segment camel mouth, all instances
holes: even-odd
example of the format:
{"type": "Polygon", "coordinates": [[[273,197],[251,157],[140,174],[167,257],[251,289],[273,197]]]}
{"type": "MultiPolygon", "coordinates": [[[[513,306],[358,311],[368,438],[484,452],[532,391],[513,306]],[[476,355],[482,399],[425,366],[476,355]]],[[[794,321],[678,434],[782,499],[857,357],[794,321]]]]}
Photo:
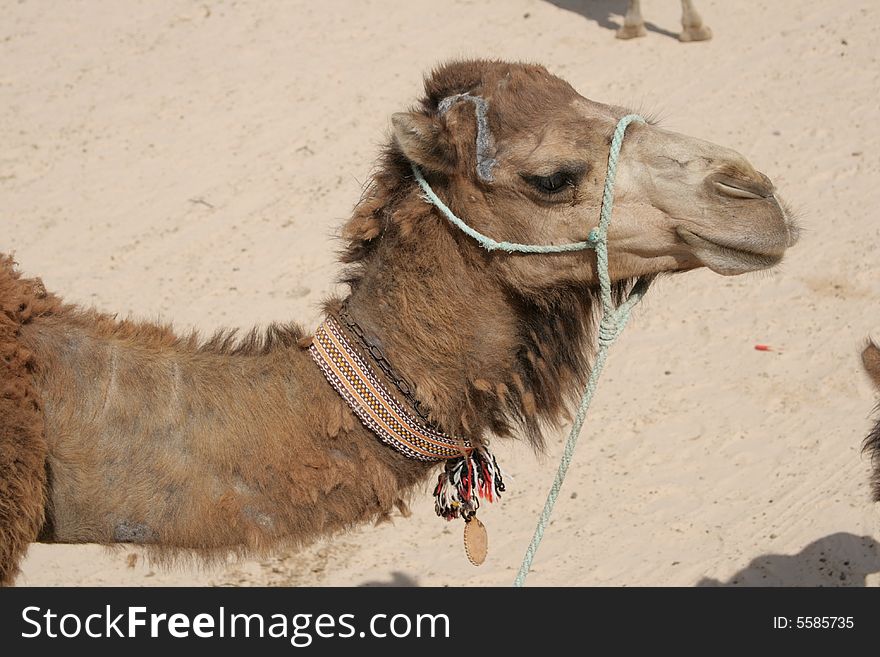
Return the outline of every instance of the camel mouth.
{"type": "Polygon", "coordinates": [[[777,194],[774,193],[772,198],[781,212],[787,233],[787,242],[786,247],[792,247],[800,240],[800,227],[796,217],[790,206],[777,194]]]}
{"type": "Polygon", "coordinates": [[[694,256],[704,265],[713,271],[722,275],[734,275],[767,269],[779,263],[783,258],[785,245],[770,253],[758,251],[748,245],[733,245],[699,235],[683,227],[678,227],[675,232],[684,242],[692,248],[694,256]]]}

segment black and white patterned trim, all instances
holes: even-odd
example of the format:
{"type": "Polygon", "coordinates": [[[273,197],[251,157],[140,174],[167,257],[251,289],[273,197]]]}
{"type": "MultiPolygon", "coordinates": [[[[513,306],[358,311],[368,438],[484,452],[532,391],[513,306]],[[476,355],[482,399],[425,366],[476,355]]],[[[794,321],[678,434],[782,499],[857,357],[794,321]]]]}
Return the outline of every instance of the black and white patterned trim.
{"type": "Polygon", "coordinates": [[[311,355],[332,387],[337,391],[365,426],[376,434],[382,442],[392,447],[406,457],[425,462],[435,462],[467,456],[473,449],[469,441],[457,439],[423,425],[398,402],[379,379],[370,365],[353,349],[336,320],[329,316],[316,332],[309,350],[311,355]]]}

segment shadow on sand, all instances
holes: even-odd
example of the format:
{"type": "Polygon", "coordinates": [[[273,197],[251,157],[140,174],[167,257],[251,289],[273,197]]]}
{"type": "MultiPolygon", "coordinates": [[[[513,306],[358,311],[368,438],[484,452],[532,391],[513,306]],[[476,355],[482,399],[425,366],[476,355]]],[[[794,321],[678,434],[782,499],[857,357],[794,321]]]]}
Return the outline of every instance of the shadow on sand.
{"type": "Polygon", "coordinates": [[[773,586],[832,587],[865,587],[867,575],[880,572],[880,543],[868,536],[859,536],[847,533],[835,533],[812,542],[796,555],[769,554],[755,558],[748,566],[737,573],[727,582],[706,578],[699,581],[695,586],[750,586],[769,587],[773,586]]]}
{"type": "MultiPolygon", "coordinates": [[[[579,14],[593,21],[601,27],[616,32],[623,24],[623,17],[626,12],[627,0],[547,0],[552,4],[562,9],[579,14]]],[[[644,24],[647,31],[678,39],[678,34],[662,28],[646,20],[644,24]]]]}
{"type": "MultiPolygon", "coordinates": [[[[704,578],[695,585],[701,587],[728,586],[781,587],[865,587],[867,575],[880,572],[880,544],[871,537],[841,532],[829,535],[811,543],[795,555],[774,554],[762,555],[752,560],[749,564],[726,581],[709,578],[704,578]]],[[[419,587],[417,578],[399,571],[392,571],[389,579],[362,582],[359,587],[419,587]]]]}
{"type": "Polygon", "coordinates": [[[392,572],[389,580],[377,580],[364,582],[358,585],[360,587],[418,587],[419,585],[417,581],[414,577],[398,571],[392,572]]]}

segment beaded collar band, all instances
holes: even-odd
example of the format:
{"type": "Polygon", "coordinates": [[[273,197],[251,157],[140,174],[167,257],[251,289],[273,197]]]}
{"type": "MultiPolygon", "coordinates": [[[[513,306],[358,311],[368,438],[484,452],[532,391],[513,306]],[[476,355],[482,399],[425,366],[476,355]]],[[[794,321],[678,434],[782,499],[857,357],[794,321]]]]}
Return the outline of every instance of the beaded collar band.
{"type": "Polygon", "coordinates": [[[459,516],[469,521],[476,514],[480,498],[493,502],[504,489],[501,473],[494,457],[484,445],[473,445],[470,441],[453,437],[424,425],[397,401],[364,358],[359,355],[348,340],[338,321],[329,315],[316,331],[309,352],[333,388],[338,392],[362,423],[384,443],[409,458],[424,462],[447,462],[435,488],[435,509],[437,514],[450,520],[459,516]]]}

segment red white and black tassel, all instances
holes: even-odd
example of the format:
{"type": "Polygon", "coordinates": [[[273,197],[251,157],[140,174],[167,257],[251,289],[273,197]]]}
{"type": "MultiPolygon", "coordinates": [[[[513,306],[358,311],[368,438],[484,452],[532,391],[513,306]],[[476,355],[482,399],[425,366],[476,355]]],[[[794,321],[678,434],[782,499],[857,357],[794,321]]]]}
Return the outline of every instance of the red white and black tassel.
{"type": "Polygon", "coordinates": [[[440,475],[434,493],[436,514],[449,520],[459,517],[469,520],[475,515],[482,499],[492,502],[496,500],[505,489],[501,471],[493,454],[484,446],[477,446],[468,455],[448,460],[444,470],[440,475]]]}

